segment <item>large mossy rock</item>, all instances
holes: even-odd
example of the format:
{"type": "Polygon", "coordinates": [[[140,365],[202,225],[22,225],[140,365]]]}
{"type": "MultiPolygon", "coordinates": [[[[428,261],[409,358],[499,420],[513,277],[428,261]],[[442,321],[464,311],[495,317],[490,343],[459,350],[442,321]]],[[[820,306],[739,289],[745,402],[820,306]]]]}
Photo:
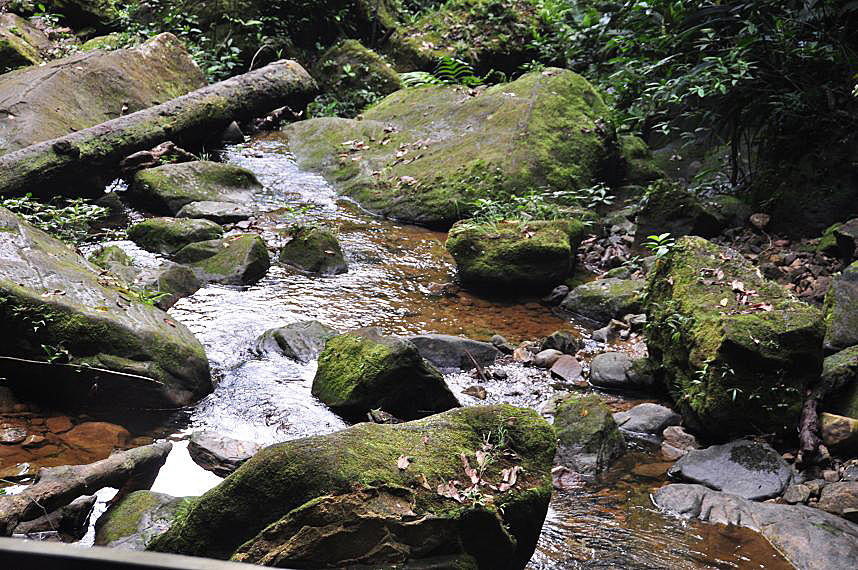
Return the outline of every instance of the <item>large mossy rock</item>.
{"type": "Polygon", "coordinates": [[[201,281],[229,285],[250,285],[264,277],[271,265],[270,256],[263,239],[255,234],[238,234],[222,240],[224,245],[215,255],[202,259],[191,264],[192,269],[201,281]]]}
{"type": "Polygon", "coordinates": [[[133,199],[152,212],[161,215],[176,216],[186,205],[196,202],[222,202],[239,204],[245,206],[252,201],[254,191],[261,189],[261,185],[252,172],[238,166],[207,161],[193,161],[181,163],[168,164],[153,168],[141,170],[135,174],[130,190],[133,199]]]}
{"type": "Polygon", "coordinates": [[[107,510],[96,523],[95,545],[132,550],[143,550],[151,540],[166,531],[178,513],[189,506],[193,500],[189,497],[179,498],[146,490],[131,492],[107,510]]]}
{"type": "Polygon", "coordinates": [[[667,256],[657,261],[649,276],[646,293],[647,327],[645,331],[650,352],[663,367],[668,385],[687,422],[719,439],[749,433],[793,433],[797,424],[806,386],[819,377],[822,364],[822,339],[824,330],[821,312],[797,300],[782,287],[761,277],[759,271],[734,250],[720,247],[698,237],[684,237],[679,240],[667,256]]]}
{"type": "Polygon", "coordinates": [[[319,226],[302,226],[290,232],[290,240],[280,249],[279,261],[309,273],[329,276],[347,272],[348,266],[338,239],[334,232],[327,228],[319,226]]]}
{"type": "Polygon", "coordinates": [[[620,148],[620,153],[624,167],[624,179],[628,184],[643,185],[665,177],[665,173],[661,170],[653,156],[651,150],[642,138],[632,135],[625,135],[619,138],[620,148]]]}
{"type": "Polygon", "coordinates": [[[527,222],[514,221],[482,224],[467,220],[455,224],[449,232],[446,247],[456,262],[458,277],[467,288],[497,291],[505,289],[540,288],[546,289],[554,286],[566,279],[574,267],[575,254],[583,236],[584,227],[578,220],[531,221],[527,222]]]}
{"type": "Polygon", "coordinates": [[[364,120],[320,118],[290,124],[284,130],[301,168],[322,172],[343,193],[354,198],[368,209],[395,218],[431,226],[447,227],[471,214],[475,198],[530,191],[545,186],[561,189],[585,188],[601,175],[612,133],[600,119],[609,113],[599,94],[585,79],[570,71],[552,68],[522,76],[518,80],[471,92],[463,87],[434,86],[396,91],[363,113],[364,120]]]}
{"type": "Polygon", "coordinates": [[[613,461],[623,454],[626,448],[624,439],[612,415],[611,410],[599,394],[573,395],[561,401],[556,408],[554,427],[558,440],[557,454],[555,460],[556,464],[566,466],[581,474],[595,474],[607,469],[613,461]]]}
{"type": "Polygon", "coordinates": [[[330,338],[319,358],[318,368],[312,384],[312,394],[339,414],[349,418],[360,419],[370,410],[379,408],[401,419],[415,419],[455,407],[460,404],[447,386],[441,373],[422,358],[414,344],[400,338],[382,336],[377,329],[363,329],[330,338]]]}
{"type": "Polygon", "coordinates": [[[472,555],[483,569],[523,569],[534,551],[551,495],[551,467],[556,445],[551,427],[533,411],[500,405],[457,409],[409,423],[390,425],[364,423],[332,434],[299,439],[265,448],[212,490],[200,497],[167,531],[150,545],[151,550],[236,560],[280,567],[339,567],[364,564],[376,568],[421,562],[442,555],[472,555]],[[458,496],[470,485],[463,458],[473,467],[477,464],[476,454],[487,449],[489,456],[482,478],[499,489],[481,486],[481,506],[464,497],[461,502],[438,493],[449,494],[450,481],[460,481],[458,496]],[[517,468],[517,482],[502,493],[502,471],[517,468]]]}
{"type": "Polygon", "coordinates": [[[15,14],[9,13],[0,13],[0,74],[22,67],[39,64],[43,62],[40,50],[50,47],[51,43],[45,33],[31,25],[28,21],[15,14]]]}
{"type": "Polygon", "coordinates": [[[858,344],[858,262],[854,262],[833,278],[825,298],[824,308],[826,325],[825,346],[827,350],[841,350],[858,344]]]}
{"type": "Polygon", "coordinates": [[[12,375],[12,367],[27,368],[27,361],[3,362],[4,375],[33,397],[46,397],[58,400],[83,400],[94,406],[168,407],[187,405],[212,390],[208,361],[202,346],[182,324],[173,321],[160,309],[139,301],[133,293],[112,288],[97,269],[64,244],[22,221],[6,209],[0,209],[0,312],[6,331],[2,355],[31,361],[68,360],[66,367],[55,365],[50,373],[33,373],[28,376],[12,375]]]}
{"type": "Polygon", "coordinates": [[[5,153],[93,126],[119,116],[126,104],[130,113],[173,99],[206,85],[204,77],[179,40],[166,32],[138,47],[113,51],[79,53],[47,64],[14,71],[0,76],[0,155],[5,153]],[[8,120],[10,112],[14,114],[14,120],[8,120]]]}
{"type": "Polygon", "coordinates": [[[815,388],[816,395],[822,399],[821,410],[839,415],[858,418],[858,346],[853,346],[824,358],[822,375],[820,381],[815,388]]]}
{"type": "Polygon", "coordinates": [[[192,243],[216,239],[223,236],[223,227],[209,220],[180,218],[160,217],[158,218],[150,218],[131,226],[127,232],[128,238],[142,248],[150,252],[171,255],[192,243]]]}
{"type": "Polygon", "coordinates": [[[568,293],[561,303],[561,308],[575,314],[600,323],[608,323],[611,319],[620,318],[628,314],[639,313],[641,306],[641,294],[645,285],[642,280],[609,277],[599,279],[577,286],[568,293]]]}

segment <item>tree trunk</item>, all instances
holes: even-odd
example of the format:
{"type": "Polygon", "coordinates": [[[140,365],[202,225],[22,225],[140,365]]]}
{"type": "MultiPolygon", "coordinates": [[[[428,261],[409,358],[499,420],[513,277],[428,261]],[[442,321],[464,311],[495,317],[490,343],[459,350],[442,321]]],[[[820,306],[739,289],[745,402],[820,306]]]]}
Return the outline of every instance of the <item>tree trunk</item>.
{"type": "Polygon", "coordinates": [[[197,90],[162,104],[135,112],[62,137],[41,142],[0,156],[0,195],[19,195],[30,192],[39,196],[64,195],[95,195],[116,175],[118,163],[126,156],[139,151],[149,149],[169,140],[185,148],[197,147],[221,132],[233,120],[242,121],[263,115],[280,107],[302,108],[314,95],[317,89],[315,82],[300,65],[292,61],[281,60],[254,71],[197,90]]]}
{"type": "Polygon", "coordinates": [[[135,490],[149,489],[172,447],[170,442],[161,442],[116,453],[103,460],[85,465],[53,467],[40,469],[35,483],[19,494],[0,496],[0,536],[10,536],[19,523],[35,519],[50,513],[68,504],[78,497],[91,494],[104,487],[115,487],[123,495],[135,490]]]}

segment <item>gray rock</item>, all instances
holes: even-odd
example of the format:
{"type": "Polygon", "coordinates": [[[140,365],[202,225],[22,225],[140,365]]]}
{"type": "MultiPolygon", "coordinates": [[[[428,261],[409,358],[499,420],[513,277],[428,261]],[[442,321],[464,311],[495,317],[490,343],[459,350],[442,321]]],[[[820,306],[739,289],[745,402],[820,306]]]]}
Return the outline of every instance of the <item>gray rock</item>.
{"type": "Polygon", "coordinates": [[[823,510],[843,517],[854,522],[858,522],[858,481],[841,481],[828,484],[821,491],[818,507],[823,510]]]}
{"type": "Polygon", "coordinates": [[[609,467],[612,462],[625,452],[625,442],[612,417],[610,409],[598,394],[590,394],[585,396],[571,395],[556,404],[554,428],[558,438],[558,445],[554,463],[558,465],[563,465],[581,474],[592,474],[600,472],[609,467]]]}
{"type": "Polygon", "coordinates": [[[626,411],[613,414],[614,419],[623,431],[634,434],[655,436],[651,439],[657,440],[667,426],[674,425],[679,425],[681,421],[681,416],[669,408],[653,403],[642,403],[626,411]]]}
{"type": "Polygon", "coordinates": [[[127,233],[129,239],[147,251],[170,255],[175,253],[190,243],[223,237],[223,228],[214,222],[207,220],[179,218],[160,217],[158,218],[150,218],[131,226],[127,233]]]}
{"type": "Polygon", "coordinates": [[[858,481],[858,459],[851,459],[844,464],[840,469],[841,473],[841,481],[858,481]]]}
{"type": "Polygon", "coordinates": [[[217,239],[207,240],[191,243],[183,247],[172,256],[173,260],[178,263],[189,264],[204,260],[217,254],[228,245],[228,240],[221,238],[217,239]]]}
{"type": "Polygon", "coordinates": [[[574,355],[581,348],[582,344],[579,338],[571,332],[565,331],[555,331],[543,340],[541,346],[541,350],[554,349],[566,354],[574,355]]]}
{"type": "Polygon", "coordinates": [[[858,292],[858,262],[854,262],[832,279],[826,298],[826,322],[827,326],[824,343],[825,349],[834,351],[858,345],[858,292]]]}
{"type": "Polygon", "coordinates": [[[130,550],[145,550],[147,545],[156,537],[164,533],[171,525],[177,513],[191,504],[193,498],[189,497],[179,498],[146,490],[142,490],[130,493],[113,506],[100,517],[96,523],[95,545],[130,550]]]}
{"type": "Polygon", "coordinates": [[[315,226],[304,226],[290,232],[291,239],[280,249],[279,261],[287,264],[305,272],[322,275],[334,275],[347,272],[348,266],[338,239],[332,231],[326,228],[315,226]]]}
{"type": "Polygon", "coordinates": [[[797,568],[804,570],[827,570],[853,568],[858,557],[858,526],[832,514],[802,505],[783,505],[768,503],[756,503],[730,494],[714,491],[700,485],[674,484],[660,488],[654,495],[653,500],[660,508],[681,517],[719,524],[742,526],[758,532],[779,552],[797,568]]]}
{"type": "Polygon", "coordinates": [[[15,527],[13,534],[21,534],[25,535],[33,533],[52,531],[56,531],[74,540],[80,540],[86,533],[88,528],[90,516],[97,498],[95,495],[78,497],[67,505],[48,514],[37,518],[33,520],[20,523],[15,527]]]}
{"type": "Polygon", "coordinates": [[[811,491],[808,486],[801,484],[791,485],[787,487],[782,497],[785,502],[791,504],[802,503],[806,503],[809,499],[811,495],[811,491]]]}
{"type": "Polygon", "coordinates": [[[156,306],[166,311],[180,299],[192,295],[202,286],[201,282],[190,268],[175,263],[167,262],[156,268],[146,268],[139,270],[132,284],[149,292],[163,294],[153,302],[156,306]]]}
{"type": "Polygon", "coordinates": [[[551,368],[563,354],[563,353],[558,350],[552,349],[547,349],[541,351],[534,356],[533,361],[533,365],[543,368],[551,368]]]}
{"type": "Polygon", "coordinates": [[[551,368],[550,372],[552,376],[569,383],[574,383],[582,380],[582,372],[583,368],[579,361],[574,356],[568,355],[561,355],[551,368]]]}
{"type": "Polygon", "coordinates": [[[471,357],[482,367],[492,365],[501,352],[492,344],[451,335],[435,334],[424,334],[405,338],[416,346],[421,356],[440,369],[454,369],[469,370],[475,367],[471,357]]]}
{"type": "Polygon", "coordinates": [[[192,433],[188,445],[188,451],[193,461],[203,468],[225,478],[262,448],[262,446],[256,443],[234,439],[211,431],[202,431],[192,433]]]}
{"type": "Polygon", "coordinates": [[[490,340],[490,343],[494,346],[501,352],[504,354],[512,354],[516,348],[506,340],[504,336],[498,335],[493,335],[490,340]]]}
{"type": "Polygon", "coordinates": [[[254,350],[257,354],[276,353],[305,363],[317,358],[323,349],[326,341],[340,333],[336,330],[324,324],[314,320],[288,324],[283,327],[269,329],[257,339],[254,350]]]}
{"type": "Polygon", "coordinates": [[[767,444],[746,440],[737,440],[726,444],[713,446],[700,450],[692,450],[675,464],[669,471],[670,476],[702,484],[717,490],[733,494],[751,500],[761,500],[781,495],[792,479],[792,470],[779,454],[767,444]]]}
{"type": "Polygon", "coordinates": [[[66,405],[82,399],[95,408],[131,405],[136,408],[185,406],[212,390],[208,361],[203,348],[186,326],[167,318],[163,311],[106,284],[98,270],[65,244],[24,222],[7,210],[0,208],[0,258],[4,259],[0,267],[0,312],[5,330],[4,356],[21,359],[4,364],[11,389],[35,397],[57,397],[66,405]],[[43,344],[66,350],[69,356],[69,365],[40,363],[46,359],[43,344]],[[38,315],[43,324],[34,329],[32,318],[38,315]],[[36,370],[52,369],[50,375],[36,370]]]}
{"type": "Polygon", "coordinates": [[[640,295],[644,287],[644,280],[606,278],[593,281],[574,288],[560,304],[563,309],[597,322],[607,323],[614,318],[620,318],[624,315],[631,313],[639,313],[641,308],[640,295]]]}
{"type": "Polygon", "coordinates": [[[608,352],[597,355],[591,362],[590,382],[595,386],[610,390],[633,390],[651,387],[655,379],[649,372],[646,359],[636,359],[624,352],[608,352]]]}
{"type": "Polygon", "coordinates": [[[669,461],[674,461],[684,456],[692,449],[699,449],[699,444],[694,436],[687,433],[681,426],[675,425],[664,429],[662,436],[661,453],[663,457],[669,461]]]}
{"type": "Polygon", "coordinates": [[[248,219],[254,215],[254,211],[246,205],[230,202],[208,201],[197,201],[186,204],[177,212],[176,217],[181,218],[201,218],[210,220],[220,224],[233,223],[248,219]]]}
{"type": "Polygon", "coordinates": [[[266,274],[271,264],[269,253],[262,238],[255,234],[242,234],[231,236],[225,239],[225,246],[215,255],[193,263],[190,266],[201,281],[230,285],[248,285],[256,282],[266,274]]]}
{"type": "Polygon", "coordinates": [[[555,306],[559,305],[570,291],[569,287],[565,285],[559,285],[553,289],[550,293],[541,300],[542,304],[549,306],[555,306]]]}
{"type": "Polygon", "coordinates": [[[840,256],[849,261],[856,260],[856,246],[858,246],[858,217],[847,221],[837,227],[832,232],[835,239],[840,256]]]}

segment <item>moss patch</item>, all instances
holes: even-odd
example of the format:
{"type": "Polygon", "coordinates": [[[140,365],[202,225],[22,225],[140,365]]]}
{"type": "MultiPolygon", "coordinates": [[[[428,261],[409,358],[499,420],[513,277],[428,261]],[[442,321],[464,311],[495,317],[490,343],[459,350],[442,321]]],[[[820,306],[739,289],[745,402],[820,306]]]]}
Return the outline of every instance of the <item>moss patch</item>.
{"type": "Polygon", "coordinates": [[[127,231],[128,238],[144,249],[156,253],[171,254],[175,253],[190,243],[216,239],[223,236],[223,228],[219,225],[208,220],[197,219],[160,217],[147,219],[131,226],[127,231]]]}

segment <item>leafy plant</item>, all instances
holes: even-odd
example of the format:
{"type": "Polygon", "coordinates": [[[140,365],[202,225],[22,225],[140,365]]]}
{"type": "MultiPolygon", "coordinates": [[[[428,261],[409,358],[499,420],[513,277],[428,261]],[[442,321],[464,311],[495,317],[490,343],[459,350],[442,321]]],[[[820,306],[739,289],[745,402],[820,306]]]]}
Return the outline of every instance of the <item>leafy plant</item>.
{"type": "Polygon", "coordinates": [[[463,85],[471,87],[482,85],[485,78],[481,78],[476,75],[472,66],[466,62],[452,57],[442,56],[439,60],[433,72],[417,71],[400,74],[400,80],[405,87],[418,87],[426,85],[463,85]]]}
{"type": "Polygon", "coordinates": [[[675,244],[675,240],[669,232],[648,236],[643,245],[652,252],[656,259],[660,259],[669,253],[675,244]]]}
{"type": "Polygon", "coordinates": [[[75,245],[85,243],[90,237],[90,228],[92,223],[107,216],[108,209],[91,203],[84,198],[70,199],[55,199],[56,203],[44,203],[34,199],[30,193],[22,197],[0,199],[0,205],[20,215],[24,220],[62,240],[75,245]]]}
{"type": "Polygon", "coordinates": [[[148,305],[153,306],[157,304],[157,302],[171,295],[171,293],[158,291],[146,290],[138,290],[133,292],[137,300],[142,303],[148,305]]]}

